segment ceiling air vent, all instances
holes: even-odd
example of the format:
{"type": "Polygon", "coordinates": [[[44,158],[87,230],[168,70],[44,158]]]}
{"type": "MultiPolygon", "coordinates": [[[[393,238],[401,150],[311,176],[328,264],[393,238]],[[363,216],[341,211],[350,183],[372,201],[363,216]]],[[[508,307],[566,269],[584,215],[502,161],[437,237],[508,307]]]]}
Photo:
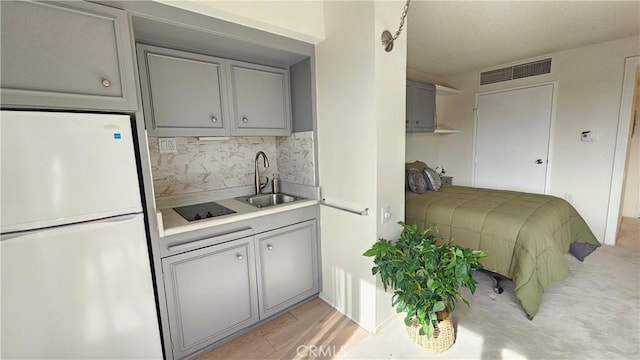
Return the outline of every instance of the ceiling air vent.
{"type": "Polygon", "coordinates": [[[546,59],[523,64],[516,65],[499,69],[483,72],[481,74],[480,85],[485,85],[505,81],[550,73],[551,69],[551,58],[546,59]]]}

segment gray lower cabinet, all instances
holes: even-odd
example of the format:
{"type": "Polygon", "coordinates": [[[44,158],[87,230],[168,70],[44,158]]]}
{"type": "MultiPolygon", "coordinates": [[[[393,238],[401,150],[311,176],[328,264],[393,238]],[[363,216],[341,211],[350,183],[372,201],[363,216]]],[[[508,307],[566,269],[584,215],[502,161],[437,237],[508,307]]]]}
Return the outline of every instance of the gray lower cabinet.
{"type": "Polygon", "coordinates": [[[165,258],[162,262],[174,359],[179,359],[197,351],[237,331],[258,321],[256,274],[254,255],[253,236],[200,249],[165,258]]]}
{"type": "MultiPolygon", "coordinates": [[[[162,258],[162,266],[171,341],[172,359],[189,358],[207,350],[226,337],[284,310],[319,292],[319,272],[317,230],[316,219],[306,219],[296,223],[283,223],[288,219],[298,216],[293,212],[287,215],[281,214],[266,216],[255,222],[256,226],[247,230],[227,232],[210,237],[184,242],[193,246],[173,245],[186,251],[162,258]],[[220,241],[224,242],[187,251],[203,244],[220,241]],[[233,238],[235,233],[241,238],[233,238]]],[[[233,228],[244,225],[233,224],[233,228]]]]}
{"type": "Polygon", "coordinates": [[[232,60],[228,61],[232,104],[232,134],[243,136],[269,135],[278,136],[287,136],[291,134],[291,115],[289,73],[287,69],[276,68],[232,60]]]}
{"type": "Polygon", "coordinates": [[[30,108],[36,107],[136,111],[137,107],[131,38],[128,17],[124,11],[92,3],[76,1],[55,3],[47,2],[0,1],[1,69],[1,101],[3,107],[30,108]]]}
{"type": "Polygon", "coordinates": [[[434,85],[412,81],[407,81],[406,90],[406,101],[407,105],[406,112],[406,127],[408,132],[433,132],[435,128],[435,102],[436,90],[434,85]]]}
{"type": "Polygon", "coordinates": [[[259,264],[259,270],[258,284],[260,301],[259,306],[261,319],[268,317],[318,292],[318,261],[317,256],[318,252],[316,234],[316,221],[312,220],[256,235],[257,253],[259,264]]]}
{"type": "Polygon", "coordinates": [[[219,58],[170,49],[138,44],[137,49],[142,96],[146,126],[150,136],[229,136],[231,127],[229,121],[226,72],[224,66],[224,60],[219,58]]]}

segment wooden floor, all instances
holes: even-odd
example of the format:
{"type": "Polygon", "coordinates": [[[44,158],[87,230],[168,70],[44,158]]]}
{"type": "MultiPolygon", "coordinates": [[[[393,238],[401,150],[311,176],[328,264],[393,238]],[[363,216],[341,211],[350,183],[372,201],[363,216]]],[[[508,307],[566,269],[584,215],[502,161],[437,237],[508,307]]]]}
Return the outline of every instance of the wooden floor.
{"type": "Polygon", "coordinates": [[[365,338],[369,334],[352,321],[341,314],[319,298],[315,298],[232,340],[201,356],[197,360],[230,359],[328,359],[337,356],[349,346],[354,344],[365,338]]]}

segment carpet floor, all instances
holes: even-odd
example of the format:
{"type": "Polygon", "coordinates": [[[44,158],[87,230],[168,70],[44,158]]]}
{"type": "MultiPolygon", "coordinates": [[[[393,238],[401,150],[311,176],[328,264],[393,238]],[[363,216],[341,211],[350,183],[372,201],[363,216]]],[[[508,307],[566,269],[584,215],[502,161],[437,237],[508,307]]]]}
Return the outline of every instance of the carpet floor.
{"type": "Polygon", "coordinates": [[[500,295],[493,292],[493,280],[489,275],[482,273],[475,274],[478,285],[475,295],[466,294],[472,305],[469,309],[461,302],[455,309],[454,320],[457,331],[455,344],[443,354],[429,354],[415,346],[408,338],[404,329],[403,316],[399,313],[379,331],[347,349],[340,357],[347,359],[582,359],[640,359],[640,252],[637,246],[624,247],[603,245],[582,262],[567,254],[564,259],[573,273],[567,280],[551,285],[546,291],[539,311],[533,320],[528,320],[514,294],[512,281],[503,281],[504,293],[500,295]]]}

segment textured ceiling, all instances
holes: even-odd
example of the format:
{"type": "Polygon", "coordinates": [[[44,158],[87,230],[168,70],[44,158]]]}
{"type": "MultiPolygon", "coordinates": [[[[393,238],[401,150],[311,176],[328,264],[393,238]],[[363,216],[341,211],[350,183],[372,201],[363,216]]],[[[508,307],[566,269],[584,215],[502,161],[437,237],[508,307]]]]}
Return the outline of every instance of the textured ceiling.
{"type": "Polygon", "coordinates": [[[445,1],[414,1],[410,5],[407,30],[408,42],[407,68],[440,77],[461,72],[495,66],[559,51],[640,34],[640,1],[445,1]]]}

